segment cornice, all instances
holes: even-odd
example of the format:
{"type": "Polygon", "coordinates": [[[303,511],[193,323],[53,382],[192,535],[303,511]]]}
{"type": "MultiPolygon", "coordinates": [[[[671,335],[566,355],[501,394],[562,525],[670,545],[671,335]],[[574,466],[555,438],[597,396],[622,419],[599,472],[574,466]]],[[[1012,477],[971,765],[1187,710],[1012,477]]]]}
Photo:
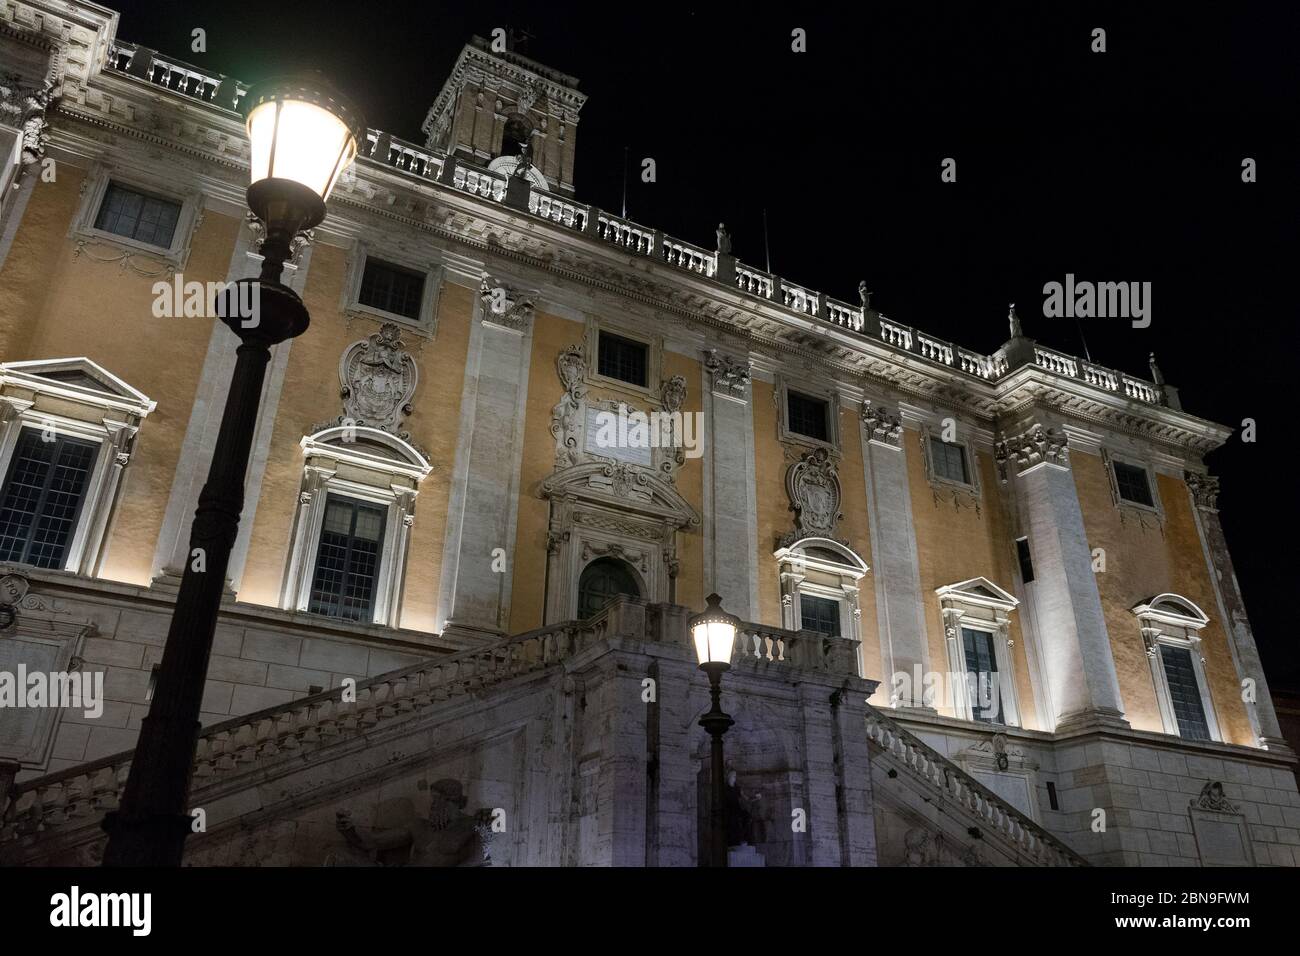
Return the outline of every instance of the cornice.
{"type": "MultiPolygon", "coordinates": [[[[1122,432],[1172,449],[1203,454],[1225,441],[1232,431],[1177,410],[1138,402],[1032,366],[1023,367],[995,381],[982,380],[870,338],[652,258],[635,256],[596,237],[455,189],[433,179],[362,158],[330,197],[331,216],[317,235],[348,237],[364,230],[345,221],[359,216],[399,224],[485,255],[515,262],[555,277],[646,306],[689,330],[708,330],[744,344],[758,370],[791,357],[813,363],[856,389],[883,385],[902,399],[958,411],[990,432],[1029,409],[1045,408],[1084,424],[1122,432]]],[[[78,137],[66,124],[82,123],[234,172],[247,168],[242,122],[235,112],[173,94],[137,78],[102,73],[72,102],[64,101],[57,114],[66,121],[52,131],[52,143],[93,160],[107,148],[93,137],[78,137]]],[[[237,186],[216,176],[209,178],[223,195],[237,186]]]]}

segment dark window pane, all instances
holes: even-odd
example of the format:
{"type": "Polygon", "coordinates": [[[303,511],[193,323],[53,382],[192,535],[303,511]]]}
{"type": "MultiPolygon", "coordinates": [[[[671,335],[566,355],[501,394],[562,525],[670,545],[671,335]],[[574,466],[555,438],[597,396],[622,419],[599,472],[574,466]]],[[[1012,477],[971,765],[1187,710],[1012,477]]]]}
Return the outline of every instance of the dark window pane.
{"type": "Polygon", "coordinates": [[[828,401],[791,391],[787,395],[788,425],[789,431],[822,441],[828,441],[828,401]]]}
{"type": "Polygon", "coordinates": [[[384,311],[414,319],[419,317],[425,278],[423,274],[373,259],[367,257],[359,297],[360,303],[384,311]]]}
{"type": "Polygon", "coordinates": [[[599,336],[598,359],[598,371],[600,375],[643,387],[647,385],[648,347],[643,343],[621,337],[601,330],[599,336]]]}
{"type": "Polygon", "coordinates": [[[327,500],[309,606],[310,612],[357,621],[369,621],[372,616],[380,550],[387,511],[382,507],[331,495],[327,500]]]}
{"type": "Polygon", "coordinates": [[[931,456],[935,472],[938,477],[964,484],[970,484],[964,446],[960,444],[945,442],[938,438],[931,437],[931,456]]]}
{"type": "Polygon", "coordinates": [[[1028,538],[1021,538],[1016,541],[1017,554],[1022,580],[1026,584],[1034,581],[1034,572],[1028,538]]]}
{"type": "Polygon", "coordinates": [[[962,636],[966,661],[968,698],[973,719],[982,722],[1004,724],[1001,703],[1001,694],[996,656],[993,644],[993,635],[985,631],[962,627],[962,636]]]}
{"type": "Polygon", "coordinates": [[[1199,687],[1194,670],[1191,653],[1188,649],[1160,643],[1160,650],[1173,708],[1181,736],[1192,740],[1209,740],[1210,736],[1199,687]]]}
{"type": "Polygon", "coordinates": [[[839,602],[834,600],[807,594],[800,594],[801,628],[822,632],[834,637],[840,636],[840,613],[839,602]]]}
{"type": "Polygon", "coordinates": [[[73,534],[97,448],[94,443],[68,438],[45,441],[40,430],[25,427],[18,440],[0,501],[0,560],[31,564],[44,568],[63,567],[67,547],[73,534]]]}
{"type": "Polygon", "coordinates": [[[631,572],[623,562],[610,558],[599,558],[587,566],[582,573],[579,584],[579,618],[585,620],[595,615],[618,595],[639,596],[639,588],[631,572]]]}
{"type": "Polygon", "coordinates": [[[98,229],[163,248],[170,248],[181,208],[180,203],[144,194],[112,182],[106,190],[95,224],[98,229]]]}
{"type": "Polygon", "coordinates": [[[1120,497],[1125,500],[1153,507],[1153,501],[1146,471],[1144,468],[1116,461],[1112,464],[1120,497]]]}

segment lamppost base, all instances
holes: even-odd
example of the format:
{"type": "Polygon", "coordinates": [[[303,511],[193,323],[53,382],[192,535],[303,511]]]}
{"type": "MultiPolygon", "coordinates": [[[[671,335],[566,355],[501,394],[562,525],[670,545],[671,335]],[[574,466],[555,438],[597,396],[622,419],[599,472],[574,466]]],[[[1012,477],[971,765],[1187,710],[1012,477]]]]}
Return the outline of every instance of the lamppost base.
{"type": "Polygon", "coordinates": [[[104,867],[159,867],[176,866],[185,840],[192,830],[193,818],[187,815],[155,814],[138,817],[123,816],[121,811],[111,811],[104,816],[102,827],[112,838],[103,863],[104,867]]]}

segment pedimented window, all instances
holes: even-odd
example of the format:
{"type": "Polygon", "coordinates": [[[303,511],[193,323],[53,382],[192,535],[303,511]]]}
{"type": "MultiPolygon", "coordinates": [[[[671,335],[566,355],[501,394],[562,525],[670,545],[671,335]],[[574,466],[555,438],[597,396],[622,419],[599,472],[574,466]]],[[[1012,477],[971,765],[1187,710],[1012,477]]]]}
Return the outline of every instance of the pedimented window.
{"type": "Polygon", "coordinates": [[[1200,633],[1210,619],[1197,605],[1180,595],[1165,593],[1138,604],[1132,610],[1137,618],[1151,668],[1152,679],[1165,732],[1193,740],[1221,740],[1219,728],[1204,669],[1200,633]]]}
{"type": "Polygon", "coordinates": [[[932,705],[940,702],[951,707],[958,718],[984,723],[1019,726],[1021,722],[1014,672],[1013,643],[1009,635],[1010,616],[1019,605],[1018,598],[986,578],[979,577],[936,589],[944,624],[949,673],[945,686],[950,698],[944,701],[927,701],[932,705]]]}
{"type": "Polygon", "coordinates": [[[136,435],[144,418],[157,407],[155,402],[86,357],[0,364],[0,511],[0,560],[91,575],[98,574],[124,469],[128,466],[136,435]]]}
{"type": "Polygon", "coordinates": [[[291,549],[282,594],[283,608],[362,622],[398,627],[410,535],[419,485],[431,469],[425,453],[397,435],[369,426],[334,425],[302,438],[304,465],[291,549]]]}

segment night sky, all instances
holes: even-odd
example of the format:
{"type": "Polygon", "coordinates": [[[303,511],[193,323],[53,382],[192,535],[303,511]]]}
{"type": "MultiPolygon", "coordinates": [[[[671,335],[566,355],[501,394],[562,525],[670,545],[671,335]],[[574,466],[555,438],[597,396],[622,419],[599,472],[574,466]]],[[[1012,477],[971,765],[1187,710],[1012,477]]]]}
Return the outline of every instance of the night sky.
{"type": "Polygon", "coordinates": [[[872,304],[893,319],[987,353],[1007,338],[1006,305],[1015,300],[1028,336],[1074,355],[1089,351],[1097,363],[1149,378],[1146,355],[1153,350],[1188,411],[1238,428],[1246,417],[1257,421],[1257,443],[1233,438],[1207,462],[1222,481],[1222,517],[1259,645],[1274,686],[1300,687],[1300,655],[1288,606],[1297,587],[1290,561],[1300,536],[1294,497],[1296,294],[1292,284],[1297,203],[1298,9],[1280,4],[1124,4],[892,3],[810,14],[811,5],[604,3],[586,8],[559,3],[194,3],[109,1],[122,14],[119,36],[249,82],[297,68],[321,69],[364,108],[369,125],[419,143],[421,121],[465,40],[504,25],[533,33],[524,54],[577,77],[589,99],[578,126],[577,199],[617,212],[622,208],[624,149],[628,156],[628,216],[710,249],[718,221],[728,222],[740,259],[764,267],[763,210],[767,211],[773,272],[852,303],[861,278],[876,292],[872,304]],[[1125,319],[1049,319],[1042,316],[1043,284],[1070,274],[1086,280],[1152,282],[1152,325],[1137,330],[1125,319]],[[657,183],[643,184],[638,174],[643,157],[656,159],[657,183]],[[940,161],[957,159],[957,183],[940,183],[940,161]],[[195,26],[207,30],[207,53],[189,52],[195,26]],[[1241,182],[1244,157],[1257,160],[1258,183],[1241,182]],[[807,53],[791,52],[791,30],[807,30],[807,53]],[[1090,52],[1094,27],[1106,29],[1107,53],[1090,52]]]}

